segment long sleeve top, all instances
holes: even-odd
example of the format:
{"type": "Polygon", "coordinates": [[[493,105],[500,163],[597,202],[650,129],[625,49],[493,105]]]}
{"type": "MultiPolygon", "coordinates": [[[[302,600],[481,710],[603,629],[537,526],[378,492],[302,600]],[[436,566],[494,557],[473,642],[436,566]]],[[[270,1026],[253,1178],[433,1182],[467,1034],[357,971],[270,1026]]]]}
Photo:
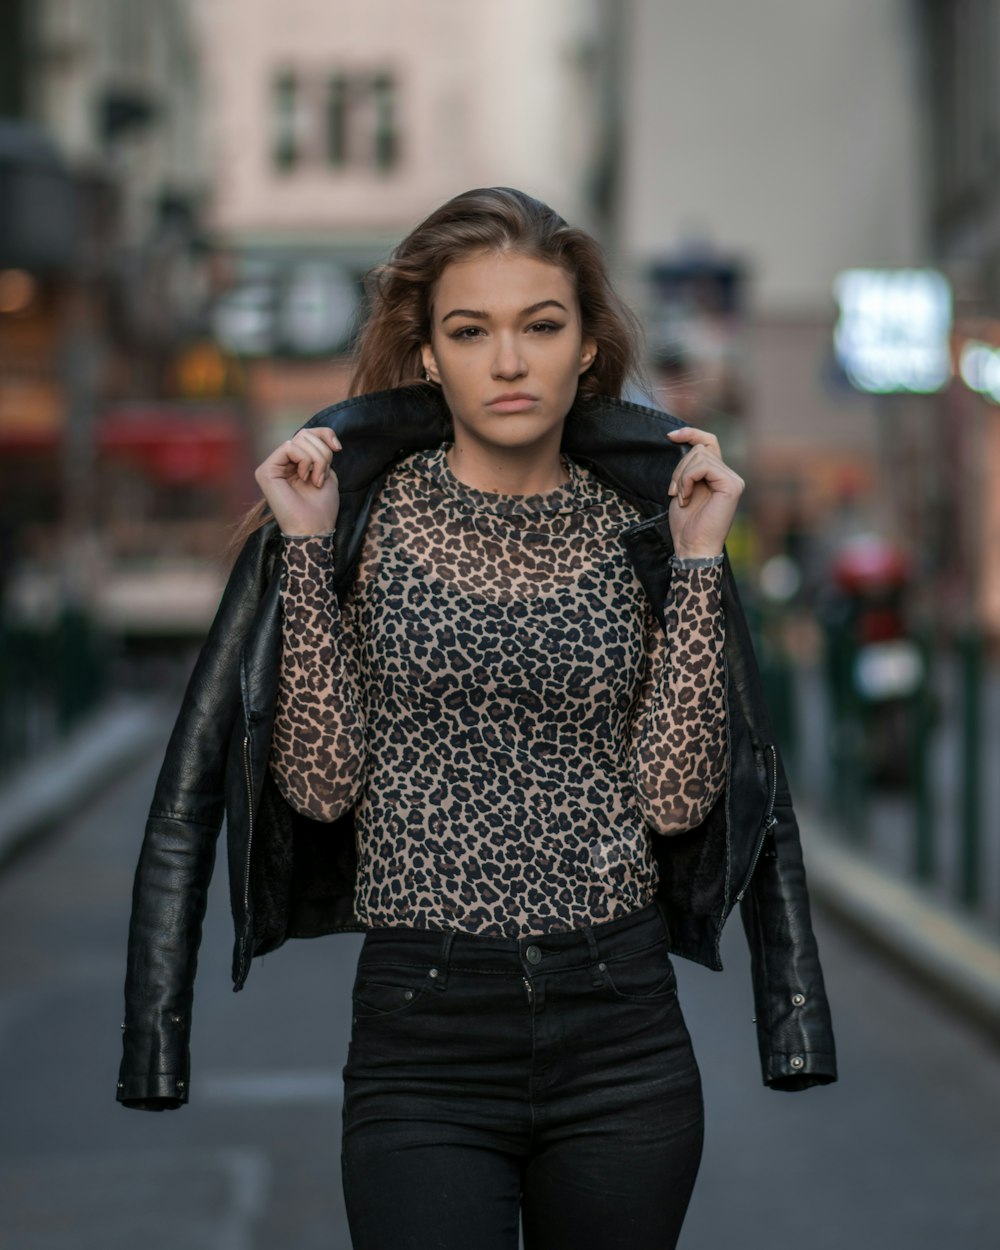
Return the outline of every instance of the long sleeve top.
{"type": "Polygon", "coordinates": [[[721,793],[727,767],[720,567],[674,570],[661,631],[618,535],[640,514],[584,467],[564,459],[570,482],[540,495],[521,496],[479,491],[454,477],[444,446],[410,455],[392,469],[372,510],[354,582],[341,608],[331,585],[332,538],[285,536],[281,578],[283,649],[270,765],[279,788],[296,811],[330,822],[353,806],[359,863],[356,913],[367,927],[406,926],[508,936],[540,934],[616,918],[651,901],[659,878],[650,838],[691,829],[721,793]]]}

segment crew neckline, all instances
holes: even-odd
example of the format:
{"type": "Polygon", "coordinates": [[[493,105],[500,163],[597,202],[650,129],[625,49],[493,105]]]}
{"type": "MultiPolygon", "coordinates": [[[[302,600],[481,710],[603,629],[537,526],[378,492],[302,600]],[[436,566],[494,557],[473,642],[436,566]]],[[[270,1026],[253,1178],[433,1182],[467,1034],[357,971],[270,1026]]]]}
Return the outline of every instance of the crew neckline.
{"type": "Polygon", "coordinates": [[[456,477],[447,460],[447,453],[454,444],[449,442],[421,453],[427,474],[446,496],[473,509],[501,516],[534,517],[576,511],[591,501],[584,497],[587,474],[566,455],[561,455],[561,462],[569,476],[569,480],[545,492],[523,495],[486,491],[470,486],[456,477]]]}

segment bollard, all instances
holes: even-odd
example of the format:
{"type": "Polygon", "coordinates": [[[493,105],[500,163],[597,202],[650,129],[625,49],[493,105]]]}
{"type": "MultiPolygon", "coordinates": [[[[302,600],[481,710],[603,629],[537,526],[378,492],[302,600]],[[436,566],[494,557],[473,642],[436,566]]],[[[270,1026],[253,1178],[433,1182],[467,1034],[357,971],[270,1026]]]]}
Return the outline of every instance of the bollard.
{"type": "Polygon", "coordinates": [[[794,673],[783,638],[783,617],[780,610],[770,607],[757,615],[755,645],[764,695],[775,736],[787,773],[796,781],[798,774],[798,765],[794,673]]]}
{"type": "Polygon", "coordinates": [[[82,717],[96,706],[102,694],[106,679],[102,640],[91,619],[83,609],[73,604],[65,604],[59,620],[57,651],[58,656],[56,693],[60,731],[65,734],[76,725],[82,717]]]}
{"type": "Polygon", "coordinates": [[[851,619],[846,611],[829,614],[825,620],[826,670],[828,685],[828,706],[831,714],[830,737],[829,806],[848,839],[863,844],[868,838],[867,809],[867,767],[865,747],[866,734],[861,705],[855,683],[854,669],[856,650],[851,630],[851,619]]]}
{"type": "Polygon", "coordinates": [[[971,908],[979,902],[979,858],[981,814],[980,793],[982,733],[983,642],[981,632],[971,625],[959,637],[962,712],[961,717],[961,763],[960,830],[958,885],[961,902],[971,908]]]}
{"type": "Polygon", "coordinates": [[[919,648],[922,661],[922,678],[912,700],[909,777],[913,817],[913,872],[918,881],[927,884],[933,879],[935,872],[933,801],[930,771],[928,765],[929,749],[934,713],[932,652],[931,636],[927,626],[914,631],[914,641],[919,648]]]}

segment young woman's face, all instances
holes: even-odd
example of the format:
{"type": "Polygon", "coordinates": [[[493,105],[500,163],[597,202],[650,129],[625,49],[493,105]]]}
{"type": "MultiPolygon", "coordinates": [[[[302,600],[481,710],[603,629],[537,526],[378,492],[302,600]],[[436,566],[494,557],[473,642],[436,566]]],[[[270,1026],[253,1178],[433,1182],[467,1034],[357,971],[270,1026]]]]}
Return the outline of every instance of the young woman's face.
{"type": "Polygon", "coordinates": [[[523,448],[550,438],[558,445],[563,422],[576,396],[579,376],[590,366],[597,352],[593,338],[583,335],[578,301],[572,280],[559,266],[515,252],[482,252],[450,265],[443,272],[434,291],[431,342],[422,347],[423,362],[432,379],[440,383],[455,424],[456,439],[467,438],[496,447],[523,448]]]}

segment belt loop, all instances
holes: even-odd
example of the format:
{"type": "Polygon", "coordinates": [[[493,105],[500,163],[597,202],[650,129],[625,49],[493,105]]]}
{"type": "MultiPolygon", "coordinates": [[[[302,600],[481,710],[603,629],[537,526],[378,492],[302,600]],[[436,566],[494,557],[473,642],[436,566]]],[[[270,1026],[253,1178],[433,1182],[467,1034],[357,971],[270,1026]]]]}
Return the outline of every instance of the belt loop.
{"type": "Polygon", "coordinates": [[[596,987],[601,987],[604,983],[603,969],[599,967],[600,953],[597,941],[592,926],[588,924],[583,927],[589,951],[592,974],[592,984],[596,987]]]}
{"type": "Polygon", "coordinates": [[[436,974],[434,978],[434,986],[439,990],[444,990],[447,986],[452,948],[455,936],[454,931],[449,931],[444,936],[441,951],[440,962],[436,969],[436,974]]]}
{"type": "Polygon", "coordinates": [[[604,966],[600,963],[601,953],[594,934],[594,925],[584,925],[584,935],[586,939],[586,948],[590,955],[590,983],[595,989],[599,989],[604,983],[604,966]]]}

